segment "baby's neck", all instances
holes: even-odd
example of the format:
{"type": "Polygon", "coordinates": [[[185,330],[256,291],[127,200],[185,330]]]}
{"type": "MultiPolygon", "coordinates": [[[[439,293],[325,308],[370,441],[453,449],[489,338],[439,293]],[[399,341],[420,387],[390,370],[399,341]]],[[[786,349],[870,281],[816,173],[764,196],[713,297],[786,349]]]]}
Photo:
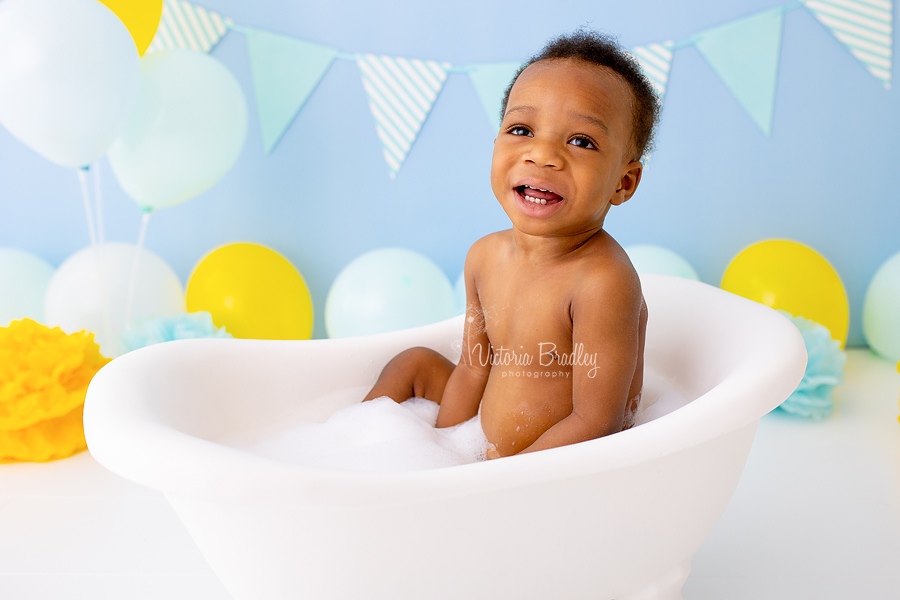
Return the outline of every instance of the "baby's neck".
{"type": "Polygon", "coordinates": [[[524,233],[513,227],[513,237],[519,257],[527,262],[537,264],[555,262],[573,255],[593,238],[604,235],[602,225],[593,229],[575,234],[567,235],[553,235],[537,236],[524,233]]]}

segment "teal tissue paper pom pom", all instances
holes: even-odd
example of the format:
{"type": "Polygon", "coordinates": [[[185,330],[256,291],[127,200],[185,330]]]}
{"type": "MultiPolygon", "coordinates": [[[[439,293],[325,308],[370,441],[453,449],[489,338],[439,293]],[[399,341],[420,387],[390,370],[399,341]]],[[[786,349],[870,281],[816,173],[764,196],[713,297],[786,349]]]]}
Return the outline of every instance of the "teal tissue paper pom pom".
{"type": "Polygon", "coordinates": [[[840,342],[832,339],[830,331],[822,325],[811,320],[794,316],[782,310],[778,311],[789,318],[800,331],[804,340],[808,356],[808,361],[805,373],[801,382],[797,388],[779,407],[783,411],[799,416],[819,420],[829,415],[833,408],[833,390],[835,385],[843,382],[846,354],[840,347],[840,342]]]}
{"type": "Polygon", "coordinates": [[[125,332],[122,336],[122,342],[127,352],[151,345],[174,340],[200,338],[229,338],[234,337],[227,332],[224,327],[218,328],[213,324],[211,313],[204,311],[189,313],[182,313],[174,316],[152,319],[141,323],[125,332]]]}

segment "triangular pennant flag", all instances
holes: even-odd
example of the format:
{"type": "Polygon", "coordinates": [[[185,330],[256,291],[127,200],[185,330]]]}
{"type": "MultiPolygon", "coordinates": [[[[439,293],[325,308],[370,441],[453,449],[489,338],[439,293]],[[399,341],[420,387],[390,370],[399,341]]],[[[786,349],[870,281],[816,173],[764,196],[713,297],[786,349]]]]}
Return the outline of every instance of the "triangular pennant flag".
{"type": "Polygon", "coordinates": [[[266,154],[272,151],[295,118],[338,54],[336,50],[274,33],[242,27],[240,31],[246,36],[262,138],[266,154]]]}
{"type": "Polygon", "coordinates": [[[868,70],[873,75],[880,80],[886,89],[890,89],[892,76],[893,16],[893,0],[806,0],[804,4],[822,24],[826,26],[868,70]]]}
{"type": "Polygon", "coordinates": [[[631,53],[638,61],[644,73],[655,90],[661,102],[664,100],[673,56],[674,41],[667,41],[662,43],[656,43],[644,46],[637,46],[631,49],[631,53]]]}
{"type": "Polygon", "coordinates": [[[734,21],[698,34],[695,43],[696,47],[754,121],[766,135],[770,135],[773,116],[784,12],[781,7],[734,21]]]}
{"type": "Polygon", "coordinates": [[[234,23],[231,19],[222,17],[218,14],[183,0],[164,0],[161,18],[156,34],[146,52],[179,48],[208,52],[216,45],[234,23]]]}
{"type": "Polygon", "coordinates": [[[513,77],[521,66],[522,63],[514,62],[506,63],[482,64],[472,66],[469,75],[480,101],[490,120],[494,131],[498,132],[502,117],[501,112],[503,96],[513,77]]]}
{"type": "Polygon", "coordinates": [[[357,62],[362,75],[362,82],[368,97],[369,105],[375,121],[377,133],[382,143],[384,156],[389,166],[391,179],[395,177],[405,160],[446,80],[450,64],[415,59],[397,58],[367,54],[359,56],[357,62]]]}

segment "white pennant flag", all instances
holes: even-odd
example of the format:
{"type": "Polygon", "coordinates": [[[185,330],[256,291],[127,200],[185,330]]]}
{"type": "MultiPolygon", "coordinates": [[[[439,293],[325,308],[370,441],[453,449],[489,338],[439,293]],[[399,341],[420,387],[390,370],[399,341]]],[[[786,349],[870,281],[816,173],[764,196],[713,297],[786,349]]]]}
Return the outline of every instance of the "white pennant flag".
{"type": "Polygon", "coordinates": [[[384,156],[387,162],[392,180],[402,166],[447,78],[447,72],[452,65],[445,63],[365,54],[359,57],[357,62],[361,72],[363,84],[375,122],[378,136],[382,143],[384,156]]]}
{"type": "Polygon", "coordinates": [[[637,46],[631,49],[631,53],[638,61],[644,73],[654,88],[661,102],[665,96],[673,55],[674,42],[670,41],[656,43],[644,46],[637,46]]]}
{"type": "Polygon", "coordinates": [[[822,24],[826,26],[868,70],[874,76],[880,80],[886,89],[891,89],[893,32],[893,0],[806,0],[804,4],[822,24]]]}
{"type": "Polygon", "coordinates": [[[146,52],[179,48],[207,52],[217,45],[220,40],[234,23],[231,19],[222,17],[218,14],[184,0],[164,0],[161,18],[156,34],[146,52]]]}

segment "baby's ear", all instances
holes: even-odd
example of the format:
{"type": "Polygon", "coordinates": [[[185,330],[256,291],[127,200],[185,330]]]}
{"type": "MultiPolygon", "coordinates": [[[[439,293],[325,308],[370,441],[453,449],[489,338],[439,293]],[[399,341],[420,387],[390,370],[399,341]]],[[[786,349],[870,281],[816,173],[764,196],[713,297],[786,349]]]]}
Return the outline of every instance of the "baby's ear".
{"type": "Polygon", "coordinates": [[[631,161],[626,167],[620,180],[618,188],[610,202],[614,205],[620,205],[628,200],[635,192],[641,180],[643,166],[640,161],[631,161]]]}

